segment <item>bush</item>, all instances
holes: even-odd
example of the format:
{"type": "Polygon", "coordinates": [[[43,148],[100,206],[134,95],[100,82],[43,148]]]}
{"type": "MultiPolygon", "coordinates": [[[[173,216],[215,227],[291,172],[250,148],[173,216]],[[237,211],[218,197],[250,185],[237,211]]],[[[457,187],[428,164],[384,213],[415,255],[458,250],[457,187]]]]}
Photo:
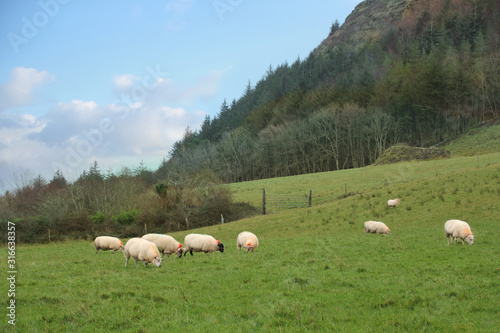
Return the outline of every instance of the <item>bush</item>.
{"type": "Polygon", "coordinates": [[[98,211],[95,215],[91,215],[90,218],[94,224],[103,224],[101,223],[105,222],[105,216],[103,212],[102,211],[98,211]]]}
{"type": "Polygon", "coordinates": [[[130,225],[136,222],[136,218],[139,214],[140,212],[136,209],[135,208],[128,211],[122,212],[118,215],[113,217],[113,219],[117,222],[122,225],[130,225]]]}

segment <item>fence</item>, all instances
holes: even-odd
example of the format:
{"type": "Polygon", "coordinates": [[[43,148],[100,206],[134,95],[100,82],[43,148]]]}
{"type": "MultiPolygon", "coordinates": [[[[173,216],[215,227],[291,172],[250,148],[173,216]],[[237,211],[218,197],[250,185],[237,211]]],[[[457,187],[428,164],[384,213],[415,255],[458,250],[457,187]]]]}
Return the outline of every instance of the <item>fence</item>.
{"type": "Polygon", "coordinates": [[[294,195],[280,194],[266,195],[265,189],[263,189],[262,200],[262,207],[263,215],[267,214],[266,213],[266,209],[271,207],[282,208],[292,208],[307,207],[311,207],[312,203],[312,190],[309,191],[309,195],[294,195]]]}

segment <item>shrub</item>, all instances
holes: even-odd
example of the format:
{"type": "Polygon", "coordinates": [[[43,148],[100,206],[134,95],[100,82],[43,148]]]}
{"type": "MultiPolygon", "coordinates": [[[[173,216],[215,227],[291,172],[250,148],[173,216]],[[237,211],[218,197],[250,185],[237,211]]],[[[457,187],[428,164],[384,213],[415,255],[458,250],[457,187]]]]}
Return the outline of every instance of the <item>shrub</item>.
{"type": "Polygon", "coordinates": [[[102,211],[98,211],[95,215],[91,215],[90,218],[94,224],[103,224],[101,223],[105,222],[105,216],[103,212],[102,211]]]}
{"type": "Polygon", "coordinates": [[[133,224],[136,220],[136,218],[139,214],[140,212],[136,209],[134,208],[128,211],[122,212],[118,215],[113,217],[113,219],[117,222],[122,225],[129,225],[133,224]]]}

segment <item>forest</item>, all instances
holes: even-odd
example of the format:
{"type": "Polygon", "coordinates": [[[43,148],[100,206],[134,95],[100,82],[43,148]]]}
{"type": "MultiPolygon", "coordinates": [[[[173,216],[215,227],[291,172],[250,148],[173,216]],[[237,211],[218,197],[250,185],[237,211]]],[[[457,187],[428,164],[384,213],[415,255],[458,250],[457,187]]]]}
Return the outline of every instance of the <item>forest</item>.
{"type": "MultiPolygon", "coordinates": [[[[157,170],[151,172],[142,165],[133,170],[125,168],[118,173],[102,172],[97,161],[73,183],[68,182],[59,170],[50,180],[28,174],[17,175],[15,190],[6,192],[0,199],[0,221],[17,220],[22,242],[39,242],[71,238],[91,238],[100,233],[113,233],[125,238],[145,232],[165,232],[218,223],[223,216],[227,222],[256,212],[254,207],[234,202],[226,183],[362,167],[372,164],[391,146],[400,143],[420,147],[436,146],[459,135],[484,122],[500,117],[500,4],[493,0],[441,0],[420,9],[410,10],[403,20],[381,32],[379,39],[358,41],[347,38],[340,39],[331,47],[321,45],[311,52],[307,58],[269,68],[258,82],[253,85],[249,82],[239,99],[228,102],[224,100],[215,118],[207,117],[200,129],[186,129],[183,138],[176,143],[157,170]]],[[[341,28],[335,21],[328,33],[332,35],[341,28]]]]}

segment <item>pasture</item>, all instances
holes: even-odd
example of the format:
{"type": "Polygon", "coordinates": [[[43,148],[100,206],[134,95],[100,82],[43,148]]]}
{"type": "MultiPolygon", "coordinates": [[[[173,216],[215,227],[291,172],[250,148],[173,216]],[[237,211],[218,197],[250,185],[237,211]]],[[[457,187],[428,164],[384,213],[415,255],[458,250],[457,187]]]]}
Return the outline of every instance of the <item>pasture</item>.
{"type": "MultiPolygon", "coordinates": [[[[100,252],[96,256],[92,240],[17,246],[16,329],[20,332],[160,332],[216,332],[314,332],[321,331],[342,332],[429,331],[494,332],[500,327],[500,247],[497,242],[500,213],[500,153],[425,162],[410,162],[342,171],[233,184],[234,199],[260,205],[262,187],[269,193],[304,193],[313,190],[312,208],[285,209],[231,223],[171,234],[181,243],[189,232],[209,233],[225,244],[225,252],[189,254],[181,259],[172,256],[159,268],[151,265],[135,267],[133,260],[125,269],[123,253],[100,252]],[[468,221],[476,238],[475,245],[447,245],[443,229],[445,221],[454,218],[468,221]],[[259,237],[260,245],[252,254],[237,253],[236,236],[243,230],[253,231],[259,237]],[[367,220],[384,221],[391,229],[392,235],[363,234],[363,223],[367,220]],[[402,198],[397,208],[387,208],[387,199],[402,198]]],[[[7,295],[7,280],[1,278],[0,289],[7,295]]],[[[2,248],[1,267],[6,267],[6,249],[2,248]]],[[[4,313],[0,329],[9,328],[4,313]]]]}

